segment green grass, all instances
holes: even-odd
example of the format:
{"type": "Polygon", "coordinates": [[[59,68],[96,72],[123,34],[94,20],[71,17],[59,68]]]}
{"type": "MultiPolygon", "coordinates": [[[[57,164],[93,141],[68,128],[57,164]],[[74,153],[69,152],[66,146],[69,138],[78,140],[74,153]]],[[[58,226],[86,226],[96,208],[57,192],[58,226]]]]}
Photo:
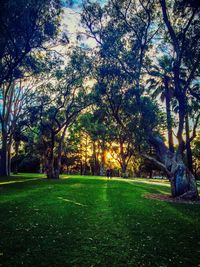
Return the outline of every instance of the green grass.
{"type": "Polygon", "coordinates": [[[159,267],[178,266],[200,266],[200,205],[194,204],[178,204],[146,199],[144,195],[150,193],[168,193],[170,188],[164,185],[148,184],[117,179],[109,180],[97,177],[64,176],[58,181],[46,181],[42,175],[32,174],[22,174],[9,179],[5,179],[0,185],[0,212],[1,216],[0,223],[0,258],[1,266],[50,266],[54,267],[61,266],[89,266],[131,266],[135,267],[146,266],[159,267]]]}

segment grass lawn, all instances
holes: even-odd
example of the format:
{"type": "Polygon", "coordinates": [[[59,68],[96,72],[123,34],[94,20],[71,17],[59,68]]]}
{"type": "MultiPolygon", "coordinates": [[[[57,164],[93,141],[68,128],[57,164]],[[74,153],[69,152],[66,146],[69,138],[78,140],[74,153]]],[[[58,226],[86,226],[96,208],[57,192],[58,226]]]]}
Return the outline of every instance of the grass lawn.
{"type": "Polygon", "coordinates": [[[195,267],[200,266],[200,204],[183,204],[163,202],[144,198],[145,193],[167,193],[171,190],[168,185],[149,184],[138,181],[134,182],[117,179],[108,180],[104,178],[80,176],[64,176],[58,181],[47,181],[42,175],[32,174],[22,174],[8,179],[4,179],[0,184],[0,266],[26,266],[35,267],[42,266],[55,267],[78,266],[82,267],[87,266],[131,266],[136,267],[147,266],[158,267],[176,266],[195,267]]]}

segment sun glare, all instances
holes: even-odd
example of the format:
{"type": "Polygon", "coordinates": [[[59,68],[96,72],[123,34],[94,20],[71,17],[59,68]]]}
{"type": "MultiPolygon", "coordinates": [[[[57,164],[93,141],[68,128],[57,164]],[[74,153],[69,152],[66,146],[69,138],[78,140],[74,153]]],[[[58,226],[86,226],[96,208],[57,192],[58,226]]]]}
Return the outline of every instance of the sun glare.
{"type": "Polygon", "coordinates": [[[112,159],[112,156],[110,152],[108,151],[106,154],[106,158],[108,161],[112,159]]]}

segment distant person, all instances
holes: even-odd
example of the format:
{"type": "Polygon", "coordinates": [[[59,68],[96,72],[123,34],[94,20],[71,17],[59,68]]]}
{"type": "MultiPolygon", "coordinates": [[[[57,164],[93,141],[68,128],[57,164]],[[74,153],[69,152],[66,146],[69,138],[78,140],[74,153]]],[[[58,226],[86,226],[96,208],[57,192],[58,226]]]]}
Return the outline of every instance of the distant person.
{"type": "Polygon", "coordinates": [[[110,173],[111,175],[110,169],[108,169],[107,168],[106,173],[108,179],[111,178],[110,173]]]}
{"type": "Polygon", "coordinates": [[[107,178],[110,179],[112,178],[112,169],[107,169],[106,172],[107,178]]]}

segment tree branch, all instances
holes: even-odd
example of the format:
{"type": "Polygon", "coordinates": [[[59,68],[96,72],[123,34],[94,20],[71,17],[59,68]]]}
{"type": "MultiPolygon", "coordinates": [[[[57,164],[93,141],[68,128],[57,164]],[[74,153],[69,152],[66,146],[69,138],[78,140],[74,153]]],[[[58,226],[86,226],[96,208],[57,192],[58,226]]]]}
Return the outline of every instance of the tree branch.
{"type": "Polygon", "coordinates": [[[164,164],[152,157],[146,154],[141,154],[143,157],[154,163],[157,167],[165,172],[169,178],[172,176],[171,172],[168,170],[164,164]]]}

